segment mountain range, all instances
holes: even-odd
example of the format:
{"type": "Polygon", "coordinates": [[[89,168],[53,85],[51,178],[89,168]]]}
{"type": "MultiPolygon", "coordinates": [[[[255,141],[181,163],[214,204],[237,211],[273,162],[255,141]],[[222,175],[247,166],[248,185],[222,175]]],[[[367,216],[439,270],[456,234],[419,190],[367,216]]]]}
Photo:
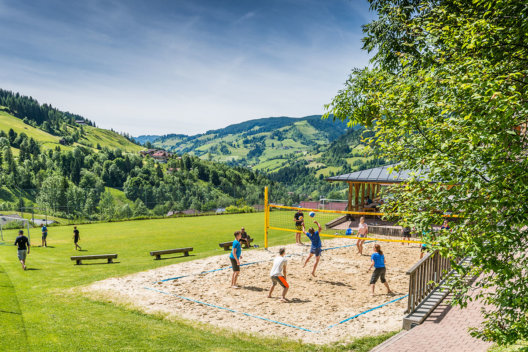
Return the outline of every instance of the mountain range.
{"type": "Polygon", "coordinates": [[[322,119],[322,115],[312,115],[300,118],[284,117],[274,117],[255,119],[196,135],[170,134],[162,136],[146,135],[135,137],[136,142],[157,148],[162,148],[180,154],[187,153],[205,159],[226,163],[237,166],[243,166],[269,173],[274,173],[296,164],[301,163],[315,172],[315,176],[327,176],[341,172],[346,172],[359,168],[374,158],[366,155],[361,138],[362,130],[361,126],[348,127],[346,123],[332,118],[322,119]]]}

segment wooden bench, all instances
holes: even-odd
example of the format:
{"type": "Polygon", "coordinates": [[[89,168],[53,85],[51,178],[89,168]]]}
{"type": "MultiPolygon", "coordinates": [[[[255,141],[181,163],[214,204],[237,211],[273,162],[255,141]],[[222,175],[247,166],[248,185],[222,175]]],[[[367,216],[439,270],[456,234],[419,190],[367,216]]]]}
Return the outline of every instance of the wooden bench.
{"type": "Polygon", "coordinates": [[[193,251],[193,247],[189,247],[187,248],[180,248],[164,250],[155,251],[151,251],[150,254],[152,256],[156,256],[155,260],[159,260],[161,259],[161,255],[177,253],[184,253],[184,256],[189,256],[189,252],[193,251]]]}
{"type": "MultiPolygon", "coordinates": [[[[227,242],[219,243],[219,246],[224,248],[225,251],[229,251],[230,250],[233,243],[233,241],[231,241],[227,242]]],[[[244,248],[249,248],[248,244],[244,242],[244,248]]],[[[254,239],[250,237],[249,242],[252,243],[254,239]]]]}
{"type": "Polygon", "coordinates": [[[93,255],[75,256],[71,256],[71,260],[77,261],[76,262],[77,266],[82,264],[82,260],[90,260],[103,259],[107,259],[108,264],[109,263],[113,263],[113,259],[115,259],[119,256],[116,254],[103,254],[99,255],[93,255]]]}

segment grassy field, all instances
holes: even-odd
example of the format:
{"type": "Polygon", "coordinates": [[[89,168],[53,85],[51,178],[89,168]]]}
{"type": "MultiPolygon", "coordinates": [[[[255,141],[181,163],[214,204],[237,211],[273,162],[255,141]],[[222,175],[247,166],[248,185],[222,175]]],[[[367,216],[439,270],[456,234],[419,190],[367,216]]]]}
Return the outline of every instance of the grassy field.
{"type": "MultiPolygon", "coordinates": [[[[35,247],[41,242],[38,229],[33,230],[31,242],[35,246],[28,257],[28,271],[22,271],[16,257],[16,248],[11,245],[15,237],[15,231],[5,231],[6,243],[0,243],[0,328],[2,336],[0,340],[0,351],[233,351],[351,351],[367,351],[391,335],[366,338],[347,345],[317,346],[281,339],[263,339],[259,337],[232,333],[182,320],[170,321],[161,316],[147,315],[126,307],[91,300],[79,294],[74,288],[99,280],[132,273],[181,262],[225,253],[218,246],[219,242],[231,240],[234,231],[244,226],[259,245],[263,244],[263,213],[248,214],[91,224],[79,226],[81,237],[82,254],[119,253],[117,264],[90,264],[76,267],[68,257],[79,253],[74,250],[72,239],[72,226],[53,227],[49,228],[48,248],[35,247]],[[150,250],[171,248],[193,246],[193,256],[156,261],[147,254],[150,250]]],[[[292,242],[293,236],[288,233],[273,233],[269,245],[275,245],[292,242]]]]}

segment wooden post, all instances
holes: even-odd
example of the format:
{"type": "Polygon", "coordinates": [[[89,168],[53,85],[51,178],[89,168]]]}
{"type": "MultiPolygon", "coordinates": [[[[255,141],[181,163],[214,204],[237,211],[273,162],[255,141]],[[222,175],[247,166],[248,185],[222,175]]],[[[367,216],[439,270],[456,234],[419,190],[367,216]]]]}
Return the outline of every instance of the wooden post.
{"type": "MultiPolygon", "coordinates": [[[[264,192],[264,223],[265,227],[264,232],[264,246],[267,250],[268,246],[268,238],[269,218],[269,213],[268,192],[268,188],[266,185],[264,192]]],[[[227,251],[229,249],[223,248],[227,251]]]]}
{"type": "Polygon", "coordinates": [[[371,200],[372,199],[371,194],[371,184],[369,184],[371,183],[367,184],[367,198],[368,196],[371,200]]]}
{"type": "Polygon", "coordinates": [[[365,201],[365,183],[362,183],[361,186],[362,191],[361,192],[361,207],[364,207],[365,201]]]}
{"type": "Polygon", "coordinates": [[[354,184],[355,188],[355,210],[358,211],[359,209],[359,184],[356,183],[354,184]]]}
{"type": "Polygon", "coordinates": [[[348,200],[348,206],[347,210],[350,211],[352,210],[352,195],[353,185],[350,181],[348,184],[349,185],[348,200]]]}

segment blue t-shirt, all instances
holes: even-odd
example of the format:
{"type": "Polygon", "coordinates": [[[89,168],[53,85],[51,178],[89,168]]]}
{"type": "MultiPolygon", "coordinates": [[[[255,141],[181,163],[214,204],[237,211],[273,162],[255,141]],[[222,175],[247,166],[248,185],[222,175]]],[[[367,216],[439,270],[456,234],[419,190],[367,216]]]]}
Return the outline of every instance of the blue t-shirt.
{"type": "Polygon", "coordinates": [[[311,240],[311,245],[313,249],[318,249],[322,247],[322,245],[318,231],[316,231],[313,235],[308,232],[306,233],[307,237],[311,240]]]}
{"type": "Polygon", "coordinates": [[[42,233],[47,233],[47,228],[48,227],[44,226],[42,228],[42,233]]]}
{"type": "Polygon", "coordinates": [[[375,261],[374,262],[374,267],[377,268],[384,268],[385,266],[384,259],[384,255],[380,255],[380,254],[376,252],[371,255],[371,260],[375,261]]]}
{"type": "Polygon", "coordinates": [[[233,256],[233,252],[232,250],[230,254],[230,258],[231,258],[236,260],[238,258],[239,260],[241,253],[241,244],[238,240],[234,240],[232,246],[234,250],[236,247],[236,252],[237,258],[236,258],[233,256]]]}

